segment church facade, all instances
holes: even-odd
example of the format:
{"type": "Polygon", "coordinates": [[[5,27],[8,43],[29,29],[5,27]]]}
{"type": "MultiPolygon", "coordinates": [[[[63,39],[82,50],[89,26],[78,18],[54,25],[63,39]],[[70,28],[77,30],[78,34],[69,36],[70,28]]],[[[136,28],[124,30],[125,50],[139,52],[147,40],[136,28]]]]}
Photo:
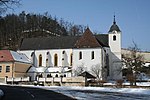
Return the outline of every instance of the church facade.
{"type": "Polygon", "coordinates": [[[62,76],[67,77],[73,77],[78,75],[82,72],[86,71],[95,76],[97,76],[97,71],[99,71],[98,76],[101,80],[105,80],[110,79],[114,80],[121,79],[122,77],[121,68],[122,70],[121,57],[121,32],[115,21],[115,16],[114,18],[113,25],[109,28],[108,34],[104,34],[94,35],[93,34],[89,28],[86,29],[82,36],[67,36],[55,37],[35,38],[31,38],[23,39],[22,43],[21,44],[20,49],[18,52],[26,54],[29,59],[31,60],[32,64],[32,65],[28,71],[28,73],[34,80],[37,75],[42,75],[42,77],[47,77],[49,76],[54,77],[58,77],[62,76]]]}

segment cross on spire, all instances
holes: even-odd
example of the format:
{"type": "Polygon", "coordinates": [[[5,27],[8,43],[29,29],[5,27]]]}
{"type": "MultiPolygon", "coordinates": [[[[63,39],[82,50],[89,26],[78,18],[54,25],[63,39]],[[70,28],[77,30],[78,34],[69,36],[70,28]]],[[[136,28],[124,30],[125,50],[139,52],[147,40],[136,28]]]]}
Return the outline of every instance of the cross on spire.
{"type": "Polygon", "coordinates": [[[115,13],[114,15],[114,19],[113,24],[116,24],[115,17],[115,13]]]}

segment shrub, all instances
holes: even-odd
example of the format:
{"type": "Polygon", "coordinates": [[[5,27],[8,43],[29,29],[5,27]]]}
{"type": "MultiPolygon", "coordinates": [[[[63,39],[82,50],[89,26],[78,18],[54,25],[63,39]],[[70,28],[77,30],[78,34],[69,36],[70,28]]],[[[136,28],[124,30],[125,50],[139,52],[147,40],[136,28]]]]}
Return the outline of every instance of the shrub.
{"type": "Polygon", "coordinates": [[[122,87],[123,86],[122,83],[123,85],[123,80],[119,79],[121,80],[116,80],[116,86],[118,87],[122,87]]]}

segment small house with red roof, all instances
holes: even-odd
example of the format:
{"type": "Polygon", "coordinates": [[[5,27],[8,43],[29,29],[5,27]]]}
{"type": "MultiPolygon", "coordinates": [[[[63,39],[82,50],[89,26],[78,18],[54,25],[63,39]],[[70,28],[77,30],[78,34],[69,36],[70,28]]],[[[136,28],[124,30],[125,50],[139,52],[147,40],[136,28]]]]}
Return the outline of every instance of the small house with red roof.
{"type": "Polygon", "coordinates": [[[27,73],[26,73],[29,68],[31,65],[31,63],[27,56],[21,53],[19,53],[14,51],[6,50],[0,50],[0,78],[11,77],[11,78],[14,77],[23,77],[27,76],[27,73]]]}

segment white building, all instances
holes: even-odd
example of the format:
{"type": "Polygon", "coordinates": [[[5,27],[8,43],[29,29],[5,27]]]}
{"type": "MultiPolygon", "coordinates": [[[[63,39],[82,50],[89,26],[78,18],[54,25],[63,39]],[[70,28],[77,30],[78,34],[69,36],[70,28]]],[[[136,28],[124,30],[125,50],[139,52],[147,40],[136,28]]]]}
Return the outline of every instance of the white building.
{"type": "Polygon", "coordinates": [[[98,70],[100,69],[100,73],[99,75],[101,79],[121,79],[122,77],[121,68],[122,70],[121,57],[121,32],[118,26],[116,24],[115,17],[114,15],[114,20],[113,24],[110,28],[108,34],[104,34],[94,35],[93,34],[88,27],[82,36],[67,36],[55,37],[35,38],[31,38],[23,39],[22,43],[21,44],[19,52],[24,53],[26,54],[28,58],[32,61],[33,65],[29,70],[29,75],[34,76],[34,77],[38,74],[42,74],[44,78],[48,76],[47,75],[54,77],[58,77],[62,75],[66,77],[72,77],[76,75],[76,71],[80,68],[85,71],[87,71],[92,74],[95,75],[95,74],[92,70],[92,68],[97,67],[97,71],[98,70]]]}

